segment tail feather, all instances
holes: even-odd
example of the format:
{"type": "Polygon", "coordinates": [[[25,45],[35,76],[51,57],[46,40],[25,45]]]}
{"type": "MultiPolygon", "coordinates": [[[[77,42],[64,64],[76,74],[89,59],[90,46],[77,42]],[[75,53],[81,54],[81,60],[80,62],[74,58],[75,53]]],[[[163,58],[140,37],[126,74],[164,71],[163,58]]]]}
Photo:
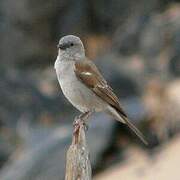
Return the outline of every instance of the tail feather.
{"type": "Polygon", "coordinates": [[[144,135],[128,120],[128,118],[119,113],[117,113],[119,112],[112,107],[109,107],[108,109],[108,113],[109,113],[115,117],[115,119],[127,125],[139,138],[145,145],[148,145],[148,143],[145,139],[144,135]]]}
{"type": "Polygon", "coordinates": [[[148,145],[148,143],[145,138],[144,135],[140,132],[141,131],[137,129],[126,117],[122,117],[126,123],[129,128],[139,137],[144,144],[148,145]]]}

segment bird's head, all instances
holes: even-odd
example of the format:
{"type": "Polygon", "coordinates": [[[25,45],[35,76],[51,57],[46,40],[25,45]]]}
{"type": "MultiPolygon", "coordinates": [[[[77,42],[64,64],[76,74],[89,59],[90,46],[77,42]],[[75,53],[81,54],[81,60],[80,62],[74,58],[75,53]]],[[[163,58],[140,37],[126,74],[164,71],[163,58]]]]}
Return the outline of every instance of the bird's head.
{"type": "Polygon", "coordinates": [[[73,59],[83,58],[85,55],[84,47],[82,42],[79,37],[72,35],[68,35],[63,37],[62,37],[59,42],[57,46],[58,48],[59,55],[61,55],[63,57],[73,59]]]}

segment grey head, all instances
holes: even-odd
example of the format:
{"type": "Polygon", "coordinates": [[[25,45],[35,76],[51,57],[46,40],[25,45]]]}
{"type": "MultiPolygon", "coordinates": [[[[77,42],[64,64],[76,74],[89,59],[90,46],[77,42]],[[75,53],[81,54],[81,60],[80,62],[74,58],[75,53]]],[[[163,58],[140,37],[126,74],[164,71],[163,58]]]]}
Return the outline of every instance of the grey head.
{"type": "Polygon", "coordinates": [[[59,54],[61,58],[66,59],[64,58],[69,59],[74,59],[74,60],[76,59],[83,58],[85,55],[84,47],[82,42],[79,37],[72,35],[68,35],[63,37],[60,39],[58,46],[57,44],[59,54]]]}

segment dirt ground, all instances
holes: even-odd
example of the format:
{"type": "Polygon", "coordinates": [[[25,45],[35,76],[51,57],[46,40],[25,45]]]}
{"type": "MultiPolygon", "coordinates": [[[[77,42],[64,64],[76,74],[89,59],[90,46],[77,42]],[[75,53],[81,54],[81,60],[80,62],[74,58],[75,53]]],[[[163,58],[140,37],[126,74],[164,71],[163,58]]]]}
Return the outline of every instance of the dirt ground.
{"type": "Polygon", "coordinates": [[[179,135],[175,137],[171,140],[171,141],[162,146],[161,147],[155,155],[151,156],[150,156],[144,151],[138,148],[134,147],[130,148],[127,153],[128,160],[124,163],[115,166],[98,175],[93,179],[96,180],[180,180],[180,135],[179,135]]]}

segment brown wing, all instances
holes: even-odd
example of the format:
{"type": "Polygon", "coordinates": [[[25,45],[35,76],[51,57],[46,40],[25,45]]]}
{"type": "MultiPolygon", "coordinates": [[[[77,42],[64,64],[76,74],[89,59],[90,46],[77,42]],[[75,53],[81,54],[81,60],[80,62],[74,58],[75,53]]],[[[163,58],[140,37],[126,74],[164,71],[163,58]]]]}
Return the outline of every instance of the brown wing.
{"type": "Polygon", "coordinates": [[[103,77],[100,73],[95,65],[92,61],[88,60],[85,60],[81,61],[76,61],[75,64],[75,73],[78,78],[87,86],[98,96],[113,107],[124,116],[127,117],[126,113],[122,109],[118,99],[115,94],[114,94],[112,89],[107,83],[103,77]]]}

